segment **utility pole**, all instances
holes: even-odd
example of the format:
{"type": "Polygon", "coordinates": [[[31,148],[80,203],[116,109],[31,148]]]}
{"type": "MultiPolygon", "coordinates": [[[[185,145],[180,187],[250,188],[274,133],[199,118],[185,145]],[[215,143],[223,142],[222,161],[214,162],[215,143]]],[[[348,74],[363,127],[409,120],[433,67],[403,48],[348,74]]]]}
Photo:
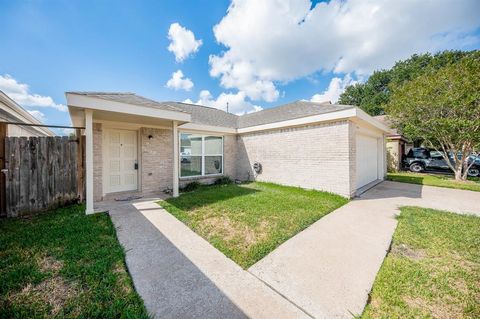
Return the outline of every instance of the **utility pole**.
{"type": "Polygon", "coordinates": [[[226,110],[228,114],[229,112],[229,102],[227,102],[226,105],[226,110]]]}

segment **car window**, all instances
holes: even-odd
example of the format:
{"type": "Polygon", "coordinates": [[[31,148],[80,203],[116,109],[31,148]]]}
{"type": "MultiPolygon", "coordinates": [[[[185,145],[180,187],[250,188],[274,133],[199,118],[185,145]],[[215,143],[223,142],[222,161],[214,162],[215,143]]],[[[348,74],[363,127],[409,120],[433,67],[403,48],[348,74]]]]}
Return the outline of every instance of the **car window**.
{"type": "Polygon", "coordinates": [[[413,150],[413,157],[418,158],[426,158],[428,157],[425,150],[421,149],[416,149],[418,150],[413,150]]]}
{"type": "Polygon", "coordinates": [[[431,158],[443,158],[442,153],[438,151],[430,151],[430,154],[431,158]]]}

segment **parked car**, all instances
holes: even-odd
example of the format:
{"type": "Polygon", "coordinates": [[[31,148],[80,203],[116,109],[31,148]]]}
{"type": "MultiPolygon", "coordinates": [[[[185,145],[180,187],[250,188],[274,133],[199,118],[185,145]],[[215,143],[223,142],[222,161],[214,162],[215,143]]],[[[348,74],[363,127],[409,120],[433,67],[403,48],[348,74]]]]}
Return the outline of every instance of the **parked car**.
{"type": "MultiPolygon", "coordinates": [[[[440,152],[426,148],[412,148],[403,159],[403,166],[413,172],[435,171],[452,172],[446,161],[440,152]]],[[[480,156],[470,155],[467,163],[472,164],[472,161],[476,162],[469,168],[468,175],[473,177],[480,176],[480,156]]],[[[448,154],[451,161],[453,160],[453,154],[448,154]]],[[[458,155],[458,157],[461,158],[461,154],[458,155]]]]}

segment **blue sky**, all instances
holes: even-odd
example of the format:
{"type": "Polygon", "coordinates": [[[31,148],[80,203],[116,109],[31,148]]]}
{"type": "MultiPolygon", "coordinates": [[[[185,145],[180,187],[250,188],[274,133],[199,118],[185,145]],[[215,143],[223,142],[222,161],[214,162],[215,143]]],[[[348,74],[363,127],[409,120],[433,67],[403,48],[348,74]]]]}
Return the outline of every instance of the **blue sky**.
{"type": "Polygon", "coordinates": [[[29,110],[41,112],[46,123],[70,125],[68,113],[64,111],[64,91],[128,91],[161,101],[189,101],[221,108],[228,102],[236,113],[249,112],[300,99],[319,101],[336,99],[346,85],[367,79],[373,70],[391,66],[395,61],[417,53],[447,49],[479,49],[480,6],[478,1],[419,1],[416,5],[411,2],[353,1],[334,1],[313,4],[306,0],[289,1],[266,0],[261,2],[250,0],[236,0],[228,12],[230,1],[208,1],[204,0],[174,1],[18,1],[0,0],[0,29],[2,33],[0,52],[0,88],[29,110]],[[167,49],[173,40],[187,53],[183,60],[167,49]],[[167,82],[178,69],[184,74],[181,79],[167,88],[167,82]],[[192,32],[194,42],[187,36],[192,32]]]}

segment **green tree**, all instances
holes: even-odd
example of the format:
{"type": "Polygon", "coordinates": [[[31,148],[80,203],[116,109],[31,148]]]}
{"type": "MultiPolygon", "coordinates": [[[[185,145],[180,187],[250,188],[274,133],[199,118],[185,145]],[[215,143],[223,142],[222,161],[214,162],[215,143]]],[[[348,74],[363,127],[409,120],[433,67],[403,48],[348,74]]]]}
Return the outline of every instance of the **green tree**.
{"type": "Polygon", "coordinates": [[[423,74],[428,70],[437,70],[449,64],[457,62],[464,57],[472,54],[476,51],[467,52],[463,51],[445,51],[432,55],[429,53],[417,55],[412,55],[409,59],[396,62],[394,66],[388,70],[382,70],[374,72],[365,83],[359,83],[347,87],[338,100],[340,104],[357,105],[371,115],[381,115],[385,114],[385,106],[389,101],[394,87],[397,87],[423,74]]]}
{"type": "Polygon", "coordinates": [[[464,181],[467,177],[468,165],[467,158],[480,147],[480,50],[464,57],[457,61],[450,61],[439,67],[431,65],[419,76],[402,84],[395,84],[391,86],[391,95],[386,110],[390,121],[410,139],[421,138],[425,145],[440,151],[455,174],[455,179],[464,181]],[[461,157],[454,156],[448,157],[449,152],[453,154],[462,154],[461,157]]]}

